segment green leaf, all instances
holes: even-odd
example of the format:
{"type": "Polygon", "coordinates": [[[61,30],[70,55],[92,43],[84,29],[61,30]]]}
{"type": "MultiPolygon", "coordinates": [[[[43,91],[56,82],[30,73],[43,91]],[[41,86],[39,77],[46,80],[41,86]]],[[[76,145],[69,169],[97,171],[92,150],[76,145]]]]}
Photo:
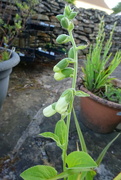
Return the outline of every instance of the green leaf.
{"type": "Polygon", "coordinates": [[[79,173],[75,173],[74,175],[70,175],[68,178],[68,180],[77,180],[79,173]]]}
{"type": "Polygon", "coordinates": [[[90,95],[82,91],[75,91],[75,96],[82,97],[89,97],[90,95]]]}
{"type": "Polygon", "coordinates": [[[66,161],[67,164],[69,168],[74,167],[79,167],[88,168],[92,168],[97,167],[97,164],[96,163],[88,153],[81,151],[75,151],[71,153],[67,156],[66,161]]]}
{"type": "Polygon", "coordinates": [[[22,173],[19,175],[25,180],[47,180],[57,175],[57,171],[53,168],[50,166],[41,165],[37,165],[37,166],[32,167],[26,170],[22,173]]]}
{"type": "Polygon", "coordinates": [[[67,137],[67,127],[64,120],[59,120],[56,125],[55,130],[55,134],[57,135],[62,146],[65,145],[66,145],[67,137]]]}
{"type": "Polygon", "coordinates": [[[4,22],[0,17],[0,25],[3,25],[4,23],[4,22]]]}
{"type": "Polygon", "coordinates": [[[51,132],[46,132],[44,133],[38,134],[46,138],[50,138],[54,140],[57,144],[57,146],[60,146],[61,143],[60,142],[59,137],[55,134],[51,132]]]}
{"type": "Polygon", "coordinates": [[[84,49],[88,47],[88,45],[81,45],[76,48],[79,50],[80,50],[84,49]]]}
{"type": "Polygon", "coordinates": [[[121,180],[121,173],[120,173],[112,180],[121,180]]]}
{"type": "Polygon", "coordinates": [[[108,144],[103,150],[100,154],[97,160],[96,161],[96,162],[98,165],[99,166],[103,159],[107,151],[114,141],[119,137],[121,133],[119,133],[112,141],[108,143],[108,144]]]}
{"type": "Polygon", "coordinates": [[[88,152],[87,149],[84,137],[83,136],[81,129],[79,125],[79,122],[78,122],[76,114],[74,109],[73,107],[73,111],[74,119],[77,131],[80,143],[82,150],[83,151],[87,153],[88,152]]]}
{"type": "Polygon", "coordinates": [[[96,175],[96,171],[88,171],[86,176],[86,180],[93,180],[95,175],[96,175]]]}

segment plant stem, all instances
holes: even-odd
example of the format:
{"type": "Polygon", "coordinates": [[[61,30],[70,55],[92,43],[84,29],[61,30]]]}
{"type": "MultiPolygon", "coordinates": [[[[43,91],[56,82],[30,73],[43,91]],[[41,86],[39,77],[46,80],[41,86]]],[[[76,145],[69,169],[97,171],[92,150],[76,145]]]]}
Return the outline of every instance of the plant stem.
{"type": "Polygon", "coordinates": [[[74,119],[77,131],[80,142],[82,150],[83,151],[88,153],[85,141],[80,127],[78,121],[74,108],[73,107],[73,111],[74,119]]]}
{"type": "Polygon", "coordinates": [[[72,84],[72,88],[74,88],[75,90],[76,86],[77,75],[78,67],[78,51],[77,50],[75,41],[73,37],[72,31],[70,31],[69,34],[71,38],[71,40],[74,50],[74,61],[75,59],[74,67],[74,74],[72,84]]]}
{"type": "MultiPolygon", "coordinates": [[[[72,31],[69,31],[69,36],[70,34],[72,44],[74,49],[74,61],[75,59],[74,68],[74,73],[72,83],[72,87],[75,91],[76,86],[77,74],[78,68],[78,64],[77,51],[75,41],[73,37],[72,31]]],[[[74,95],[73,97],[72,102],[70,106],[69,111],[70,112],[67,117],[67,123],[68,135],[69,137],[69,132],[70,124],[71,114],[73,107],[74,95]]]]}
{"type": "MultiPolygon", "coordinates": [[[[74,49],[74,61],[75,59],[74,68],[74,73],[72,83],[72,87],[75,91],[76,85],[77,76],[78,66],[78,60],[77,55],[78,57],[76,46],[75,41],[73,37],[72,31],[69,31],[69,36],[70,34],[72,44],[74,49]]],[[[70,112],[67,117],[67,124],[68,134],[69,136],[69,132],[70,122],[71,114],[73,106],[74,96],[73,97],[72,102],[70,106],[69,111],[70,112]]]]}
{"type": "MultiPolygon", "coordinates": [[[[72,31],[70,31],[69,34],[71,38],[71,40],[74,50],[74,61],[75,59],[74,68],[74,73],[72,83],[72,87],[75,91],[76,85],[77,76],[78,66],[78,59],[77,55],[78,57],[76,46],[75,41],[73,37],[72,31]]],[[[73,107],[74,95],[72,101],[72,102],[69,108],[69,114],[67,116],[67,144],[66,149],[67,150],[63,151],[63,169],[65,172],[66,166],[65,159],[67,155],[68,142],[69,134],[70,124],[71,114],[73,107]]],[[[65,180],[65,178],[63,179],[65,180]]]]}

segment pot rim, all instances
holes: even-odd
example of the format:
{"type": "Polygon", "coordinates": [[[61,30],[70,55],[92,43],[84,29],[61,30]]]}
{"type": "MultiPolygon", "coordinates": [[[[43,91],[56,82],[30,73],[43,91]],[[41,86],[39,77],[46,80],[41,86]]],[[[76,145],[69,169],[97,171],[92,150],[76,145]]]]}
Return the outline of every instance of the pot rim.
{"type": "MultiPolygon", "coordinates": [[[[5,61],[0,62],[0,71],[8,70],[9,69],[14,67],[20,62],[20,58],[18,54],[16,52],[12,52],[10,59],[9,59],[5,61]]],[[[10,49],[6,49],[10,52],[12,51],[10,49]]],[[[0,47],[0,49],[5,49],[1,47],[0,47]]]]}
{"type": "MultiPolygon", "coordinates": [[[[97,102],[106,106],[111,107],[115,109],[120,109],[121,111],[121,104],[116,103],[102,98],[94,94],[83,86],[82,85],[78,88],[81,90],[85,92],[90,95],[90,96],[86,98],[90,98],[97,102]]],[[[121,80],[117,79],[113,80],[113,83],[118,86],[117,83],[120,83],[120,88],[121,86],[121,80]]]]}

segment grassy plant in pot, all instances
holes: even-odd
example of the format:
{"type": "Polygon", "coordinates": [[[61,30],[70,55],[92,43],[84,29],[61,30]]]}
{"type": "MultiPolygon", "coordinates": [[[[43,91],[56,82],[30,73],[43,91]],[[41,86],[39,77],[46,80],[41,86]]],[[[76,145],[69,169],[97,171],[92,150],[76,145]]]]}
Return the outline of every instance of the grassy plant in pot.
{"type": "Polygon", "coordinates": [[[82,66],[83,75],[81,84],[80,89],[89,94],[91,96],[86,98],[81,98],[81,112],[83,117],[82,120],[85,125],[91,129],[97,132],[102,133],[107,133],[112,132],[121,121],[121,117],[119,112],[121,111],[121,88],[120,90],[121,85],[120,81],[110,76],[118,66],[120,64],[121,60],[121,51],[117,52],[114,56],[109,52],[112,45],[112,39],[113,33],[116,25],[115,23],[111,32],[110,31],[110,36],[106,43],[105,42],[104,22],[102,17],[99,27],[98,35],[97,35],[95,44],[90,46],[89,53],[87,56],[84,66],[83,68],[82,66]]]}

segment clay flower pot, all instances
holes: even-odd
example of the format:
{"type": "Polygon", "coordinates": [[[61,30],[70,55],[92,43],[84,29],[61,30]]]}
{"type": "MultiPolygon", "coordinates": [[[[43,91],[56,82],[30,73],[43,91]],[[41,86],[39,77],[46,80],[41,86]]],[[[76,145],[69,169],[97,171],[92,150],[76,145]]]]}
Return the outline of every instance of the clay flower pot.
{"type": "MultiPolygon", "coordinates": [[[[20,59],[19,55],[15,52],[12,52],[11,57],[9,60],[4,61],[0,62],[0,109],[1,109],[3,102],[7,94],[9,82],[9,78],[11,71],[12,73],[12,68],[18,64],[20,60],[20,59]]],[[[8,51],[10,51],[9,49],[8,51]]]]}
{"type": "MultiPolygon", "coordinates": [[[[81,90],[89,94],[90,96],[91,97],[87,97],[81,98],[81,108],[82,120],[83,124],[87,126],[90,129],[96,132],[101,133],[109,133],[113,131],[120,122],[121,124],[121,117],[119,114],[120,111],[121,113],[121,104],[115,103],[101,98],[95,95],[83,87],[80,87],[80,91],[81,90]]],[[[118,85],[118,87],[121,87],[121,81],[117,80],[115,80],[114,79],[113,84],[118,85]]]]}

